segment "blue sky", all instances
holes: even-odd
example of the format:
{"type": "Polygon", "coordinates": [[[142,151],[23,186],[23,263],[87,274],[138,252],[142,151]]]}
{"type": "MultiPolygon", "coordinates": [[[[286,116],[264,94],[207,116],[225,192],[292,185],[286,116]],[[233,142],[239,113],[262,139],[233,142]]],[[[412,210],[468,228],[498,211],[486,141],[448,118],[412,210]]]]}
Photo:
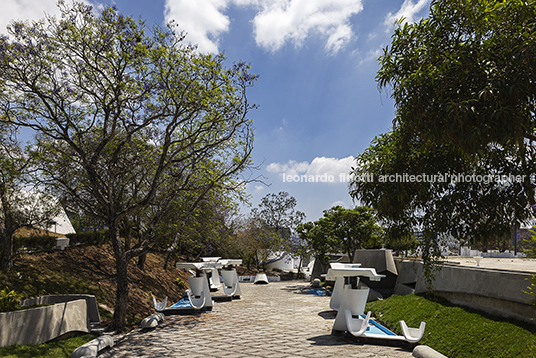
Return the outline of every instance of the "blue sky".
{"type": "MultiPolygon", "coordinates": [[[[213,53],[224,50],[229,65],[242,60],[251,64],[251,71],[261,76],[247,97],[260,107],[250,112],[255,128],[254,161],[261,169],[252,175],[262,175],[264,183],[250,183],[247,188],[253,206],[257,205],[265,194],[285,191],[298,200],[297,208],[305,213],[309,222],[322,217],[322,211],[336,205],[353,206],[344,177],[353,165],[353,158],[367,148],[373,138],[389,129],[394,116],[394,105],[387,92],[378,92],[375,77],[379,67],[377,58],[389,43],[394,28],[392,24],[395,18],[404,17],[410,22],[417,21],[428,14],[430,0],[158,0],[146,1],[126,0],[86,2],[95,6],[115,4],[121,13],[145,19],[148,24],[162,24],[173,19],[187,34],[186,41],[198,44],[199,51],[213,53]],[[301,182],[288,182],[296,176],[301,182]]],[[[37,20],[45,14],[56,14],[55,0],[2,0],[4,10],[0,16],[0,31],[3,32],[11,19],[37,20]]]]}

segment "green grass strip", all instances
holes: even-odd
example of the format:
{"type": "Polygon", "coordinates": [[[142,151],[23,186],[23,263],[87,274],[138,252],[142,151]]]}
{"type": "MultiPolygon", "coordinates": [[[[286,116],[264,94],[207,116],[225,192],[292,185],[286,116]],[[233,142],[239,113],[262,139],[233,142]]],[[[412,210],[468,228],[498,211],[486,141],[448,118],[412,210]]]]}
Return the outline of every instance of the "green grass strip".
{"type": "Polygon", "coordinates": [[[450,358],[466,358],[536,357],[536,327],[531,325],[504,319],[489,316],[484,313],[450,304],[443,300],[435,299],[431,296],[425,297],[412,294],[405,296],[394,295],[384,300],[367,303],[367,311],[372,311],[374,317],[396,333],[401,334],[399,321],[404,320],[411,327],[419,327],[421,321],[427,322],[424,335],[420,343],[427,345],[450,358]]]}
{"type": "Polygon", "coordinates": [[[16,345],[0,348],[0,357],[9,358],[69,358],[74,350],[80,346],[90,341],[96,337],[97,335],[87,334],[80,335],[61,340],[53,341],[39,345],[16,345]]]}

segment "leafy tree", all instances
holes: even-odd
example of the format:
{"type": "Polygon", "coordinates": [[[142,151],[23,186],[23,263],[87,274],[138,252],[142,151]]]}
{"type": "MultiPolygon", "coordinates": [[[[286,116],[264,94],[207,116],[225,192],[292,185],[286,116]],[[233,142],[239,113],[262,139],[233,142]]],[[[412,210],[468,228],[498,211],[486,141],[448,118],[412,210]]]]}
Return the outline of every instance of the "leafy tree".
{"type": "Polygon", "coordinates": [[[228,195],[223,191],[213,190],[206,194],[193,211],[185,210],[192,206],[191,200],[198,199],[195,194],[177,199],[171,203],[170,208],[158,224],[156,237],[160,246],[167,249],[174,241],[176,237],[180,238],[176,247],[176,253],[196,258],[194,260],[202,256],[214,255],[228,257],[233,256],[231,252],[233,232],[231,219],[236,209],[235,198],[228,195]]]}
{"type": "Polygon", "coordinates": [[[325,219],[321,218],[314,222],[307,222],[298,225],[296,230],[300,239],[306,242],[310,248],[310,252],[314,255],[315,259],[323,263],[328,263],[328,258],[326,254],[333,251],[332,247],[336,247],[331,236],[325,234],[325,227],[324,223],[325,219]]]}
{"type": "Polygon", "coordinates": [[[296,243],[292,235],[295,231],[297,226],[306,218],[304,213],[295,209],[297,202],[295,198],[291,196],[286,192],[281,192],[277,194],[270,193],[263,197],[258,207],[253,209],[251,213],[251,222],[256,224],[256,240],[261,244],[257,252],[263,257],[260,261],[265,262],[270,252],[279,251],[285,251],[289,253],[297,250],[296,243]]]}
{"type": "MultiPolygon", "coordinates": [[[[97,15],[91,7],[78,3],[69,8],[60,2],[61,18],[48,17],[43,21],[31,24],[13,22],[8,29],[12,38],[2,37],[0,41],[1,54],[0,65],[1,80],[5,83],[5,95],[0,104],[11,121],[35,129],[42,176],[53,192],[61,193],[61,197],[101,221],[107,226],[115,257],[117,281],[117,296],[111,328],[120,330],[124,327],[128,300],[128,261],[156,247],[155,229],[175,198],[194,195],[183,210],[192,213],[207,193],[216,188],[223,190],[235,190],[244,179],[239,176],[251,164],[252,136],[251,121],[245,116],[253,106],[247,102],[246,91],[257,78],[248,72],[249,66],[241,61],[228,69],[224,68],[224,56],[198,54],[193,47],[182,45],[183,35],[170,26],[166,29],[153,27],[148,35],[144,22],[123,16],[113,7],[107,7],[97,15]],[[131,245],[119,234],[136,215],[144,225],[143,235],[136,245],[131,245]]],[[[167,249],[173,251],[181,238],[177,236],[167,249]]]]}
{"type": "Polygon", "coordinates": [[[262,269],[266,269],[266,263],[270,254],[274,251],[280,251],[282,242],[280,237],[257,216],[253,215],[249,215],[241,224],[237,234],[238,239],[237,244],[239,245],[242,256],[248,263],[249,268],[249,261],[253,261],[258,268],[262,265],[262,269]]]}
{"type": "Polygon", "coordinates": [[[323,259],[326,253],[339,251],[347,253],[351,262],[353,262],[355,251],[359,249],[381,248],[381,229],[377,224],[374,212],[371,208],[365,207],[356,207],[352,209],[346,209],[340,206],[336,206],[332,208],[324,211],[323,217],[314,222],[309,222],[299,226],[298,231],[301,238],[309,241],[315,253],[317,258],[323,259]]]}
{"type": "Polygon", "coordinates": [[[352,209],[347,209],[340,206],[336,206],[324,211],[324,219],[321,224],[325,229],[325,234],[332,237],[336,248],[343,252],[347,253],[351,262],[353,262],[356,249],[363,249],[382,248],[380,237],[381,233],[381,228],[377,225],[373,209],[366,207],[356,207],[352,209]]]}
{"type": "Polygon", "coordinates": [[[530,258],[536,258],[536,232],[533,227],[533,229],[532,229],[527,230],[530,232],[530,236],[528,239],[524,239],[524,241],[528,244],[529,248],[523,249],[523,252],[530,258]]]}
{"type": "Polygon", "coordinates": [[[279,237],[283,246],[290,238],[297,225],[301,223],[304,219],[306,215],[302,212],[294,209],[297,204],[297,200],[286,192],[281,192],[277,194],[270,193],[263,197],[258,207],[252,210],[252,215],[258,217],[275,235],[279,237]]]}
{"type": "Polygon", "coordinates": [[[401,25],[395,30],[391,47],[384,50],[377,78],[380,87],[391,86],[397,109],[396,126],[405,129],[410,133],[419,134],[423,144],[433,147],[446,144],[469,155],[481,152],[489,144],[499,144],[506,148],[519,147],[523,150],[525,139],[534,140],[534,89],[531,82],[534,77],[535,55],[536,7],[534,1],[523,2],[514,0],[497,1],[485,0],[456,1],[434,0],[431,5],[429,18],[414,24],[401,25]]]}
{"type": "Polygon", "coordinates": [[[468,237],[480,242],[492,234],[505,235],[516,224],[527,219],[535,208],[534,184],[535,145],[535,61],[536,3],[511,0],[497,1],[433,0],[428,18],[414,24],[399,24],[393,36],[391,46],[385,49],[380,59],[381,67],[376,78],[381,89],[389,87],[396,104],[396,117],[390,132],[375,139],[370,147],[357,158],[354,178],[370,173],[375,175],[374,181],[352,181],[351,195],[378,210],[381,218],[396,226],[405,225],[415,231],[424,231],[421,244],[430,248],[437,245],[436,237],[440,234],[460,239],[468,237]],[[426,179],[418,181],[388,180],[398,175],[427,175],[426,179]],[[500,180],[504,176],[515,180],[500,180]]]}
{"type": "Polygon", "coordinates": [[[385,233],[386,237],[385,242],[385,247],[399,252],[405,252],[406,257],[409,250],[415,250],[418,245],[418,241],[415,234],[405,226],[400,227],[398,226],[392,225],[385,229],[385,233]]]}
{"type": "Polygon", "coordinates": [[[28,192],[24,190],[30,187],[30,177],[34,167],[34,160],[21,146],[17,139],[17,130],[12,124],[0,121],[0,244],[0,268],[8,270],[12,268],[14,255],[14,245],[13,241],[14,233],[21,227],[47,228],[53,221],[58,212],[58,204],[49,195],[28,192]]]}

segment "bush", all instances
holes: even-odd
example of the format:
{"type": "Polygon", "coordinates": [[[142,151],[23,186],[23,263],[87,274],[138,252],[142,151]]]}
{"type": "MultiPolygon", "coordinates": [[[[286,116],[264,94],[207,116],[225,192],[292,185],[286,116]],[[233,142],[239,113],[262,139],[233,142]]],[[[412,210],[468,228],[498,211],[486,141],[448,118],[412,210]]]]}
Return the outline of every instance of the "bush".
{"type": "Polygon", "coordinates": [[[14,251],[16,252],[25,249],[29,251],[48,251],[53,250],[56,246],[56,237],[48,235],[32,235],[28,236],[15,236],[13,239],[14,251]]]}
{"type": "Polygon", "coordinates": [[[178,279],[177,277],[175,281],[176,283],[179,287],[180,288],[185,287],[185,282],[179,277],[178,279]]]}
{"type": "Polygon", "coordinates": [[[71,234],[67,234],[67,236],[70,240],[70,246],[85,246],[100,245],[104,244],[108,242],[107,230],[102,230],[98,231],[89,231],[71,234]]]}
{"type": "Polygon", "coordinates": [[[18,300],[18,294],[13,290],[10,291],[8,287],[4,288],[6,289],[0,291],[0,312],[6,312],[15,310],[17,306],[18,300]]]}

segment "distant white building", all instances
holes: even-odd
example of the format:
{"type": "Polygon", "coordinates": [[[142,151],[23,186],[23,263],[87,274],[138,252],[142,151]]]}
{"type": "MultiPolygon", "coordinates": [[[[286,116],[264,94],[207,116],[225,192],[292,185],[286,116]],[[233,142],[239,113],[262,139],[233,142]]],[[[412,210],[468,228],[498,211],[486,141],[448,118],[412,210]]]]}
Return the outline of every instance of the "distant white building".
{"type": "Polygon", "coordinates": [[[279,269],[285,271],[289,271],[297,270],[301,262],[300,257],[293,256],[285,252],[276,252],[269,255],[265,265],[269,269],[279,269]]]}
{"type": "Polygon", "coordinates": [[[76,233],[74,228],[64,209],[60,205],[58,215],[53,219],[55,223],[49,226],[46,230],[59,234],[63,235],[72,234],[76,233]]]}
{"type": "Polygon", "coordinates": [[[54,216],[50,219],[51,225],[34,225],[34,228],[44,230],[61,235],[65,235],[73,233],[76,233],[72,224],[64,209],[57,198],[46,194],[24,191],[20,191],[20,202],[24,206],[24,210],[29,217],[39,217],[44,216],[45,211],[52,207],[54,211],[54,216]]]}

